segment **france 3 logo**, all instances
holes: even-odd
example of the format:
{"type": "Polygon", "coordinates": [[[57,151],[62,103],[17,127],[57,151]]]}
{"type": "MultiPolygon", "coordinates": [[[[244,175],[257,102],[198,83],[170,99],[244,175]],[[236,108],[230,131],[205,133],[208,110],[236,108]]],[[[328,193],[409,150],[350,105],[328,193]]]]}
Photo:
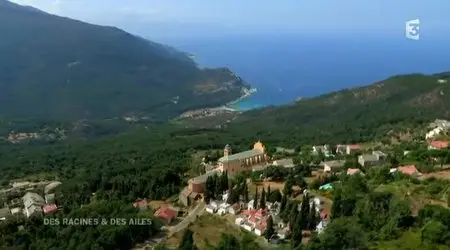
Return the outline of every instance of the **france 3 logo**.
{"type": "Polygon", "coordinates": [[[420,24],[420,20],[418,19],[414,19],[416,20],[410,20],[406,22],[405,32],[406,36],[406,38],[414,40],[419,40],[420,36],[419,32],[420,24]]]}

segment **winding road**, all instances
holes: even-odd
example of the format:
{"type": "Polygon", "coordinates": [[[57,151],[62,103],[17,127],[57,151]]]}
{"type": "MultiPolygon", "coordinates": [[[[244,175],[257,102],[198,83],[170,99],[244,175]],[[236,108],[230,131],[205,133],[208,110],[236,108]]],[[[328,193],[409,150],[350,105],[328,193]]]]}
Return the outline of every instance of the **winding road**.
{"type": "Polygon", "coordinates": [[[201,202],[184,218],[184,220],[169,229],[168,237],[170,238],[172,235],[183,230],[189,226],[189,224],[193,222],[197,219],[198,215],[201,215],[205,208],[205,203],[201,202]]]}

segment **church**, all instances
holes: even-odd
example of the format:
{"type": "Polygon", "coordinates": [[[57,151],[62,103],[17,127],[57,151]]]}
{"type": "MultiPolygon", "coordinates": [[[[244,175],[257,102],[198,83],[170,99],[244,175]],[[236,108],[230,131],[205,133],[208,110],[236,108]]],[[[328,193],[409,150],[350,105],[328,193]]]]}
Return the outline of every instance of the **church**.
{"type": "Polygon", "coordinates": [[[266,165],[268,158],[266,154],[266,150],[262,142],[259,141],[254,144],[253,149],[234,154],[232,154],[232,148],[227,144],[224,149],[224,156],[218,160],[218,168],[221,172],[225,172],[225,171],[229,174],[233,174],[246,171],[252,171],[252,167],[258,165],[266,165]]]}

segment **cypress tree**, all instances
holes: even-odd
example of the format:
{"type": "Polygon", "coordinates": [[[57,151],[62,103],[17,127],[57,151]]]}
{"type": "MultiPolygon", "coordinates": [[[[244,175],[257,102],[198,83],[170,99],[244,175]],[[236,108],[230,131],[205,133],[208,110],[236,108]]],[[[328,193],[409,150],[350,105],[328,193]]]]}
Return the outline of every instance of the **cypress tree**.
{"type": "Polygon", "coordinates": [[[271,192],[270,184],[269,186],[268,184],[267,194],[268,198],[270,196],[271,192]]]}
{"type": "Polygon", "coordinates": [[[266,195],[264,187],[262,190],[260,201],[259,208],[264,209],[266,208],[266,195]]]}
{"type": "Polygon", "coordinates": [[[303,220],[303,219],[301,214],[299,214],[297,218],[292,232],[291,241],[291,249],[294,249],[300,245],[301,245],[302,239],[302,230],[301,226],[300,226],[303,220]]]}
{"type": "Polygon", "coordinates": [[[297,217],[299,215],[298,208],[297,204],[294,203],[291,208],[288,219],[289,221],[289,227],[291,231],[292,232],[294,228],[296,223],[297,217]]]}
{"type": "Polygon", "coordinates": [[[244,185],[243,190],[244,188],[243,193],[244,202],[247,203],[249,202],[248,191],[248,187],[247,183],[244,183],[244,185]]]}
{"type": "Polygon", "coordinates": [[[315,203],[313,202],[311,207],[308,219],[308,229],[311,230],[315,230],[318,223],[318,218],[315,203]]]}
{"type": "Polygon", "coordinates": [[[301,229],[307,229],[308,227],[308,223],[307,218],[309,217],[310,211],[310,201],[308,193],[303,196],[303,198],[301,206],[301,211],[300,211],[302,219],[301,229]]]}
{"type": "Polygon", "coordinates": [[[256,189],[254,197],[254,208],[256,209],[258,205],[258,187],[256,187],[256,189]]]}
{"type": "Polygon", "coordinates": [[[287,196],[285,195],[283,195],[280,203],[280,213],[283,213],[285,210],[287,203],[287,196]]]}
{"type": "Polygon", "coordinates": [[[265,231],[265,236],[267,240],[269,240],[275,232],[274,227],[274,223],[272,217],[273,216],[269,216],[269,218],[267,220],[267,227],[265,231]]]}

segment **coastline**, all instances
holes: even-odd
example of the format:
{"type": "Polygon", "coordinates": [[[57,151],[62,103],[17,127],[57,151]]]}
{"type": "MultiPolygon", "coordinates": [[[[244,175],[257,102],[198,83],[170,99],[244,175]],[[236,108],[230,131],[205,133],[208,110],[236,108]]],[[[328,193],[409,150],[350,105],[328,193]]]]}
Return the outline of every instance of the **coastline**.
{"type": "Polygon", "coordinates": [[[246,89],[245,88],[243,89],[244,93],[242,96],[237,99],[227,103],[221,107],[227,108],[233,110],[237,112],[241,111],[235,108],[230,107],[230,105],[233,105],[249,97],[255,93],[257,92],[257,88],[254,88],[246,89]]]}
{"type": "Polygon", "coordinates": [[[230,105],[233,105],[247,98],[257,92],[257,89],[255,88],[248,89],[244,88],[243,90],[244,94],[240,97],[237,99],[227,103],[224,105],[217,107],[198,109],[200,110],[191,110],[184,113],[179,116],[179,118],[198,118],[210,116],[214,116],[218,114],[224,113],[228,113],[241,112],[243,111],[236,108],[230,107],[230,105]]]}

